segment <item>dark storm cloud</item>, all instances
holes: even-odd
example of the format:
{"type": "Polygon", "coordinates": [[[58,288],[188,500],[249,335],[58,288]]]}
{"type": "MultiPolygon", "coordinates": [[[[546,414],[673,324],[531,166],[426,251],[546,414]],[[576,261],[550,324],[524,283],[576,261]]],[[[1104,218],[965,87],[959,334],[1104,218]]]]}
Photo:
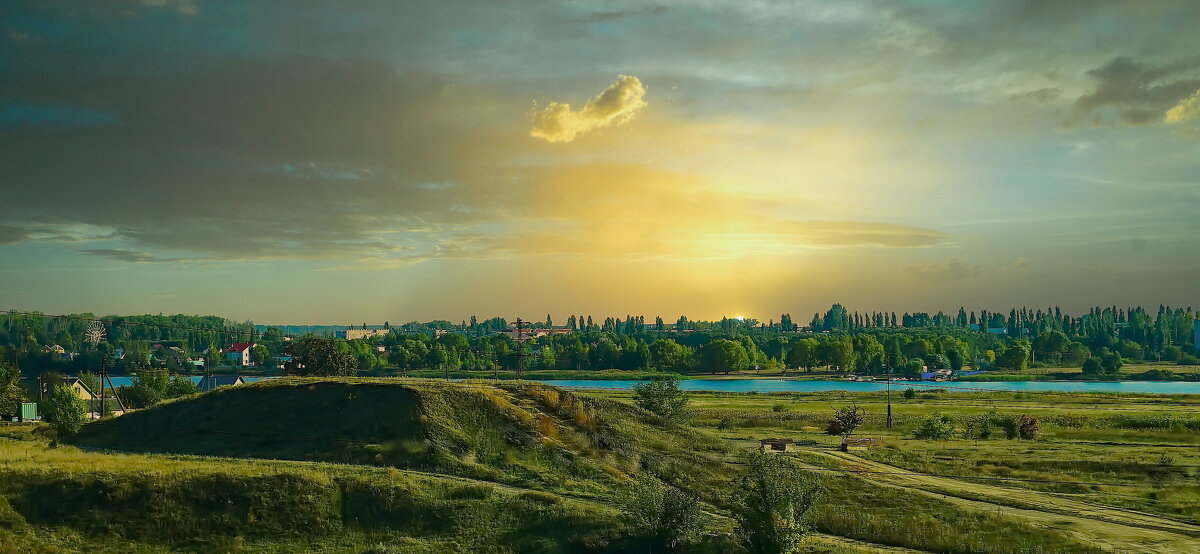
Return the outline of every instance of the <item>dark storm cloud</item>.
{"type": "Polygon", "coordinates": [[[0,225],[0,245],[5,244],[11,244],[21,242],[29,238],[28,234],[22,229],[15,227],[4,225],[0,225]]]}
{"type": "Polygon", "coordinates": [[[1097,117],[1101,110],[1114,110],[1123,122],[1131,124],[1140,124],[1161,120],[1163,113],[1200,87],[1200,56],[1194,56],[1159,65],[1140,62],[1125,55],[1111,59],[1103,65],[1086,72],[1095,84],[1091,92],[1077,98],[1072,105],[1073,114],[1078,118],[1090,116],[1097,117]]]}
{"type": "MultiPolygon", "coordinates": [[[[33,101],[119,115],[121,125],[63,130],[52,135],[18,131],[0,132],[4,159],[0,179],[13,185],[0,190],[0,218],[42,225],[68,221],[115,228],[119,236],[147,245],[236,256],[268,256],[288,252],[310,257],[388,250],[390,242],[378,238],[384,233],[477,221],[494,208],[473,193],[485,178],[475,164],[487,164],[494,137],[470,120],[474,101],[445,94],[442,83],[429,75],[399,74],[383,61],[289,57],[269,60],[225,59],[190,71],[167,74],[103,76],[76,86],[62,86],[46,78],[5,88],[0,105],[33,101]]],[[[127,254],[106,253],[111,258],[130,259],[127,254]]]]}

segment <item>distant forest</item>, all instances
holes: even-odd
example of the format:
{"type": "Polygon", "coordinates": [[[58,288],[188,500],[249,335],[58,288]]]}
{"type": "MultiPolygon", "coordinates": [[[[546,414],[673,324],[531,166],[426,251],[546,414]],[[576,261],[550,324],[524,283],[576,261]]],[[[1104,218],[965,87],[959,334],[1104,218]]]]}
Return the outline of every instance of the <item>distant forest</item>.
{"type": "Polygon", "coordinates": [[[420,322],[351,327],[384,330],[375,336],[349,341],[332,337],[333,326],[262,326],[211,316],[172,315],[104,316],[105,339],[95,347],[82,341],[93,314],[54,316],[0,312],[0,357],[30,375],[50,370],[65,373],[94,372],[103,363],[114,373],[133,373],[146,368],[163,368],[176,372],[194,372],[196,360],[214,368],[224,363],[221,352],[235,342],[253,342],[253,363],[276,368],[295,337],[322,337],[335,342],[339,351],[356,357],[359,371],[386,369],[494,370],[516,368],[590,370],[609,369],[726,372],[758,368],[782,368],[808,372],[820,368],[843,372],[908,375],[933,369],[1022,371],[1032,366],[1075,367],[1098,376],[1116,373],[1123,363],[1135,361],[1171,361],[1188,365],[1198,363],[1192,338],[1197,314],[1190,308],[1096,307],[1081,315],[1069,315],[1056,308],[1037,309],[1017,308],[1004,312],[958,310],[954,315],[939,313],[852,312],[837,304],[800,326],[788,313],[765,323],[752,319],[692,320],[682,316],[669,323],[660,318],[571,316],[559,324],[551,319],[523,323],[524,329],[568,329],[569,333],[547,334],[522,343],[499,331],[511,330],[514,323],[502,318],[420,322]]]}

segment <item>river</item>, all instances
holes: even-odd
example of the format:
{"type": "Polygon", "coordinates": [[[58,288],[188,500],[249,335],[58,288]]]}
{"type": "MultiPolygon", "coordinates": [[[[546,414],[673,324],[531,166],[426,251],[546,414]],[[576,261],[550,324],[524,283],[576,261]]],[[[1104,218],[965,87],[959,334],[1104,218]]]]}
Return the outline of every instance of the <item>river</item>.
{"type": "MultiPolygon", "coordinates": [[[[892,390],[902,390],[910,386],[918,390],[933,388],[976,390],[1073,392],[1099,393],[1200,394],[1200,382],[1154,381],[1118,381],[1114,382],[1050,381],[964,382],[915,382],[895,381],[892,390]]],[[[831,380],[736,379],[691,379],[680,381],[680,388],[686,390],[733,392],[815,392],[837,390],[865,392],[887,390],[886,382],[862,382],[831,380]]],[[[622,389],[631,389],[639,381],[627,380],[564,380],[541,380],[546,384],[564,387],[622,389]]]]}

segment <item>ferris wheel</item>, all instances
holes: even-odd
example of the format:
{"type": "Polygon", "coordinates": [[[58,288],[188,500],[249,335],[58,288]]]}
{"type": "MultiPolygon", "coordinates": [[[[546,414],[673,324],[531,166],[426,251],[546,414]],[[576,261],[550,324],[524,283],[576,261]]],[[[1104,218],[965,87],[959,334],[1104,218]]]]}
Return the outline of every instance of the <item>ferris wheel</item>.
{"type": "Polygon", "coordinates": [[[90,343],[95,346],[104,341],[106,337],[106,330],[104,325],[101,321],[95,320],[88,324],[84,332],[84,341],[90,343]]]}

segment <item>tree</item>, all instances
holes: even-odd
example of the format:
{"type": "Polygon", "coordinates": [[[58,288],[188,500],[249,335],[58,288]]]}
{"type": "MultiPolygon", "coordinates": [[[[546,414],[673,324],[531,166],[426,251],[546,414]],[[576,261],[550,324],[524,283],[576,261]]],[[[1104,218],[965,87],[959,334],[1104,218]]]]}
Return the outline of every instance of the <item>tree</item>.
{"type": "Polygon", "coordinates": [[[176,398],[200,392],[197,384],[187,377],[177,375],[171,377],[169,384],[165,387],[164,396],[167,398],[176,398]]]}
{"type": "Polygon", "coordinates": [[[734,484],[732,513],[738,525],[737,532],[746,549],[752,553],[786,553],[795,551],[800,541],[808,530],[805,517],[818,498],[819,489],[811,474],[790,466],[783,457],[757,452],[749,457],[746,470],[734,484]]]}
{"type": "Polygon", "coordinates": [[[1115,375],[1123,365],[1123,361],[1120,354],[1113,352],[1103,352],[1100,359],[1100,364],[1103,370],[1103,374],[1108,375],[1115,375]]]}
{"type": "Polygon", "coordinates": [[[698,501],[695,497],[674,487],[661,485],[652,478],[646,478],[636,486],[622,507],[622,512],[629,521],[635,534],[663,548],[674,549],[694,541],[704,528],[705,518],[698,501]]]}
{"type": "Polygon", "coordinates": [[[262,367],[266,361],[270,356],[269,351],[266,346],[260,344],[254,347],[251,352],[251,360],[254,365],[262,367]]]}
{"type": "Polygon", "coordinates": [[[679,379],[671,377],[639,382],[634,388],[635,403],[640,407],[672,422],[681,422],[686,420],[690,415],[686,407],[689,400],[686,393],[679,388],[679,379]]]}
{"type": "Polygon", "coordinates": [[[44,419],[49,422],[59,437],[64,438],[74,435],[82,428],[87,410],[87,403],[78,396],[74,390],[64,384],[56,384],[51,389],[42,403],[41,409],[44,419]]]}
{"type": "Polygon", "coordinates": [[[788,353],[788,360],[789,364],[810,371],[818,364],[818,351],[820,344],[815,338],[806,338],[795,341],[792,345],[788,353]]]}
{"type": "Polygon", "coordinates": [[[667,339],[656,339],[648,346],[650,354],[652,366],[658,369],[682,369],[686,367],[689,357],[688,350],[678,343],[673,340],[667,339]]]}
{"type": "Polygon", "coordinates": [[[850,436],[854,430],[864,422],[865,418],[865,410],[855,404],[854,404],[835,410],[832,418],[827,423],[825,432],[830,435],[850,436]]]}
{"type": "Polygon", "coordinates": [[[170,381],[166,370],[143,370],[135,374],[129,387],[122,387],[123,393],[122,398],[126,400],[131,407],[138,408],[150,407],[168,398],[167,391],[170,381]]]}
{"type": "Polygon", "coordinates": [[[16,368],[4,362],[0,362],[0,417],[13,418],[19,414],[20,406],[26,399],[25,389],[19,384],[20,373],[16,368]]]}
{"type": "Polygon", "coordinates": [[[1086,376],[1097,376],[1101,374],[1103,370],[1100,363],[1099,359],[1092,357],[1085,360],[1082,365],[1082,374],[1086,376]]]}
{"type": "Polygon", "coordinates": [[[286,363],[281,373],[285,375],[308,376],[353,376],[357,374],[358,368],[358,361],[356,357],[348,352],[348,345],[345,352],[339,347],[346,346],[344,342],[336,341],[315,337],[305,337],[289,344],[285,350],[293,358],[286,363]]]}
{"type": "Polygon", "coordinates": [[[740,343],[726,339],[716,339],[706,345],[702,351],[702,362],[715,373],[721,371],[727,374],[731,371],[745,369],[749,363],[748,355],[745,349],[740,343]]]}
{"type": "Polygon", "coordinates": [[[1068,346],[1064,355],[1064,362],[1071,364],[1083,364],[1091,355],[1091,353],[1087,346],[1079,342],[1071,342],[1068,346]]]}
{"type": "Polygon", "coordinates": [[[1016,340],[997,357],[996,364],[998,367],[1015,371],[1024,371],[1028,366],[1028,360],[1030,355],[1031,349],[1029,342],[1024,340],[1016,340]]]}

